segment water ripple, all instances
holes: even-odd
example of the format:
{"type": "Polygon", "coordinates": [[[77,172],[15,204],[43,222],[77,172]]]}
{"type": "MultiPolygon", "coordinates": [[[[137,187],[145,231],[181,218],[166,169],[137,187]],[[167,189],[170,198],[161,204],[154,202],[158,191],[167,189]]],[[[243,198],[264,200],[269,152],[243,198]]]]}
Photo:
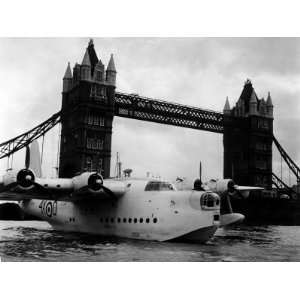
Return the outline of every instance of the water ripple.
{"type": "Polygon", "coordinates": [[[229,229],[219,229],[213,239],[205,244],[165,243],[102,237],[92,235],[58,232],[53,230],[47,222],[38,222],[0,221],[0,254],[2,261],[221,261],[225,262],[230,261],[300,261],[300,243],[299,226],[241,226],[229,229]]]}

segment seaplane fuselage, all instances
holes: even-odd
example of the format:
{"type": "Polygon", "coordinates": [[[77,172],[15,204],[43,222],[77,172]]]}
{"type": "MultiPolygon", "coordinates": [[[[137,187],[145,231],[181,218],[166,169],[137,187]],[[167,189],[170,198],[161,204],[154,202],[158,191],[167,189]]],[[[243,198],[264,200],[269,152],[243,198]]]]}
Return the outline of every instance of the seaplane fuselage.
{"type": "MultiPolygon", "coordinates": [[[[78,201],[67,201],[42,200],[36,199],[21,201],[21,206],[25,212],[38,217],[50,223],[54,229],[64,231],[79,232],[109,236],[157,241],[178,240],[204,242],[213,236],[219,225],[220,207],[220,199],[218,195],[211,192],[189,191],[177,191],[171,183],[155,180],[127,179],[119,182],[127,186],[126,193],[114,200],[109,197],[98,199],[87,197],[78,201]]],[[[109,180],[105,180],[105,184],[109,184],[109,180]]]]}

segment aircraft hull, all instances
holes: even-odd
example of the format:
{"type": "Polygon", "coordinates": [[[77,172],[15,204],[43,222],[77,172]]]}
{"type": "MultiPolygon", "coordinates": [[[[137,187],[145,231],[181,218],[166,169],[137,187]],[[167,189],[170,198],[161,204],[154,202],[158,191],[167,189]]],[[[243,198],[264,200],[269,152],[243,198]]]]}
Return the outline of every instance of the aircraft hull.
{"type": "Polygon", "coordinates": [[[112,236],[124,238],[159,241],[169,241],[178,239],[187,242],[196,242],[203,243],[210,239],[218,228],[219,222],[215,216],[219,214],[219,207],[206,211],[201,209],[190,203],[190,198],[182,194],[165,192],[162,197],[162,191],[158,196],[149,192],[146,197],[138,197],[129,194],[115,202],[88,200],[78,203],[47,200],[35,200],[23,201],[21,205],[26,212],[39,217],[50,223],[55,230],[74,232],[79,232],[104,236],[112,236]]]}

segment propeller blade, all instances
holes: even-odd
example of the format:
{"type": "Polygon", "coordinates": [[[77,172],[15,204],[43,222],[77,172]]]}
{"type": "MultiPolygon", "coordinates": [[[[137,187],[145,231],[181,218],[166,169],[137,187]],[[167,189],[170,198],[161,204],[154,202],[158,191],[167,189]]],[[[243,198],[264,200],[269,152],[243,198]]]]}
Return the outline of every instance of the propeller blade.
{"type": "Polygon", "coordinates": [[[199,178],[202,185],[202,164],[200,160],[199,173],[199,178]]]}
{"type": "Polygon", "coordinates": [[[109,196],[115,200],[117,200],[117,197],[116,196],[111,190],[104,186],[102,186],[102,188],[109,196]]]}
{"type": "Polygon", "coordinates": [[[233,213],[233,210],[231,205],[231,201],[229,193],[228,193],[226,198],[228,207],[229,213],[233,213]]]}
{"type": "Polygon", "coordinates": [[[30,149],[28,145],[26,147],[25,163],[25,168],[28,169],[29,169],[30,163],[30,149]]]}

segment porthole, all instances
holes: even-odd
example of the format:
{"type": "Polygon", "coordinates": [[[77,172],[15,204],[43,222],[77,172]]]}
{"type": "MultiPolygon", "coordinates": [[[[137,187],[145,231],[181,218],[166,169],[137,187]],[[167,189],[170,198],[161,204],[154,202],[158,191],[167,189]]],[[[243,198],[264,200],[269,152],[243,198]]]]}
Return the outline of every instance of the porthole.
{"type": "Polygon", "coordinates": [[[123,218],[123,222],[126,223],[127,221],[127,219],[125,218],[123,218]]]}
{"type": "Polygon", "coordinates": [[[100,218],[100,223],[104,222],[103,221],[103,218],[100,218]]]}
{"type": "Polygon", "coordinates": [[[110,220],[112,224],[114,222],[114,218],[112,218],[110,220]]]}
{"type": "Polygon", "coordinates": [[[131,217],[130,219],[129,217],[128,222],[131,223],[132,221],[131,217]]]}
{"type": "Polygon", "coordinates": [[[119,224],[121,222],[121,218],[119,218],[117,220],[119,224]]]}
{"type": "Polygon", "coordinates": [[[134,223],[137,223],[137,218],[134,218],[134,223]]]}
{"type": "Polygon", "coordinates": [[[140,218],[140,223],[143,223],[143,218],[140,218]]]}
{"type": "Polygon", "coordinates": [[[107,224],[109,222],[109,218],[106,218],[105,221],[107,224]]]}
{"type": "Polygon", "coordinates": [[[154,218],[153,221],[155,223],[157,223],[157,218],[154,218]]]}
{"type": "Polygon", "coordinates": [[[149,223],[150,221],[150,219],[148,218],[146,218],[146,223],[149,223]]]}
{"type": "Polygon", "coordinates": [[[60,188],[60,184],[55,185],[59,188],[60,188]]]}
{"type": "Polygon", "coordinates": [[[44,187],[48,187],[48,184],[44,184],[44,187]]]}

